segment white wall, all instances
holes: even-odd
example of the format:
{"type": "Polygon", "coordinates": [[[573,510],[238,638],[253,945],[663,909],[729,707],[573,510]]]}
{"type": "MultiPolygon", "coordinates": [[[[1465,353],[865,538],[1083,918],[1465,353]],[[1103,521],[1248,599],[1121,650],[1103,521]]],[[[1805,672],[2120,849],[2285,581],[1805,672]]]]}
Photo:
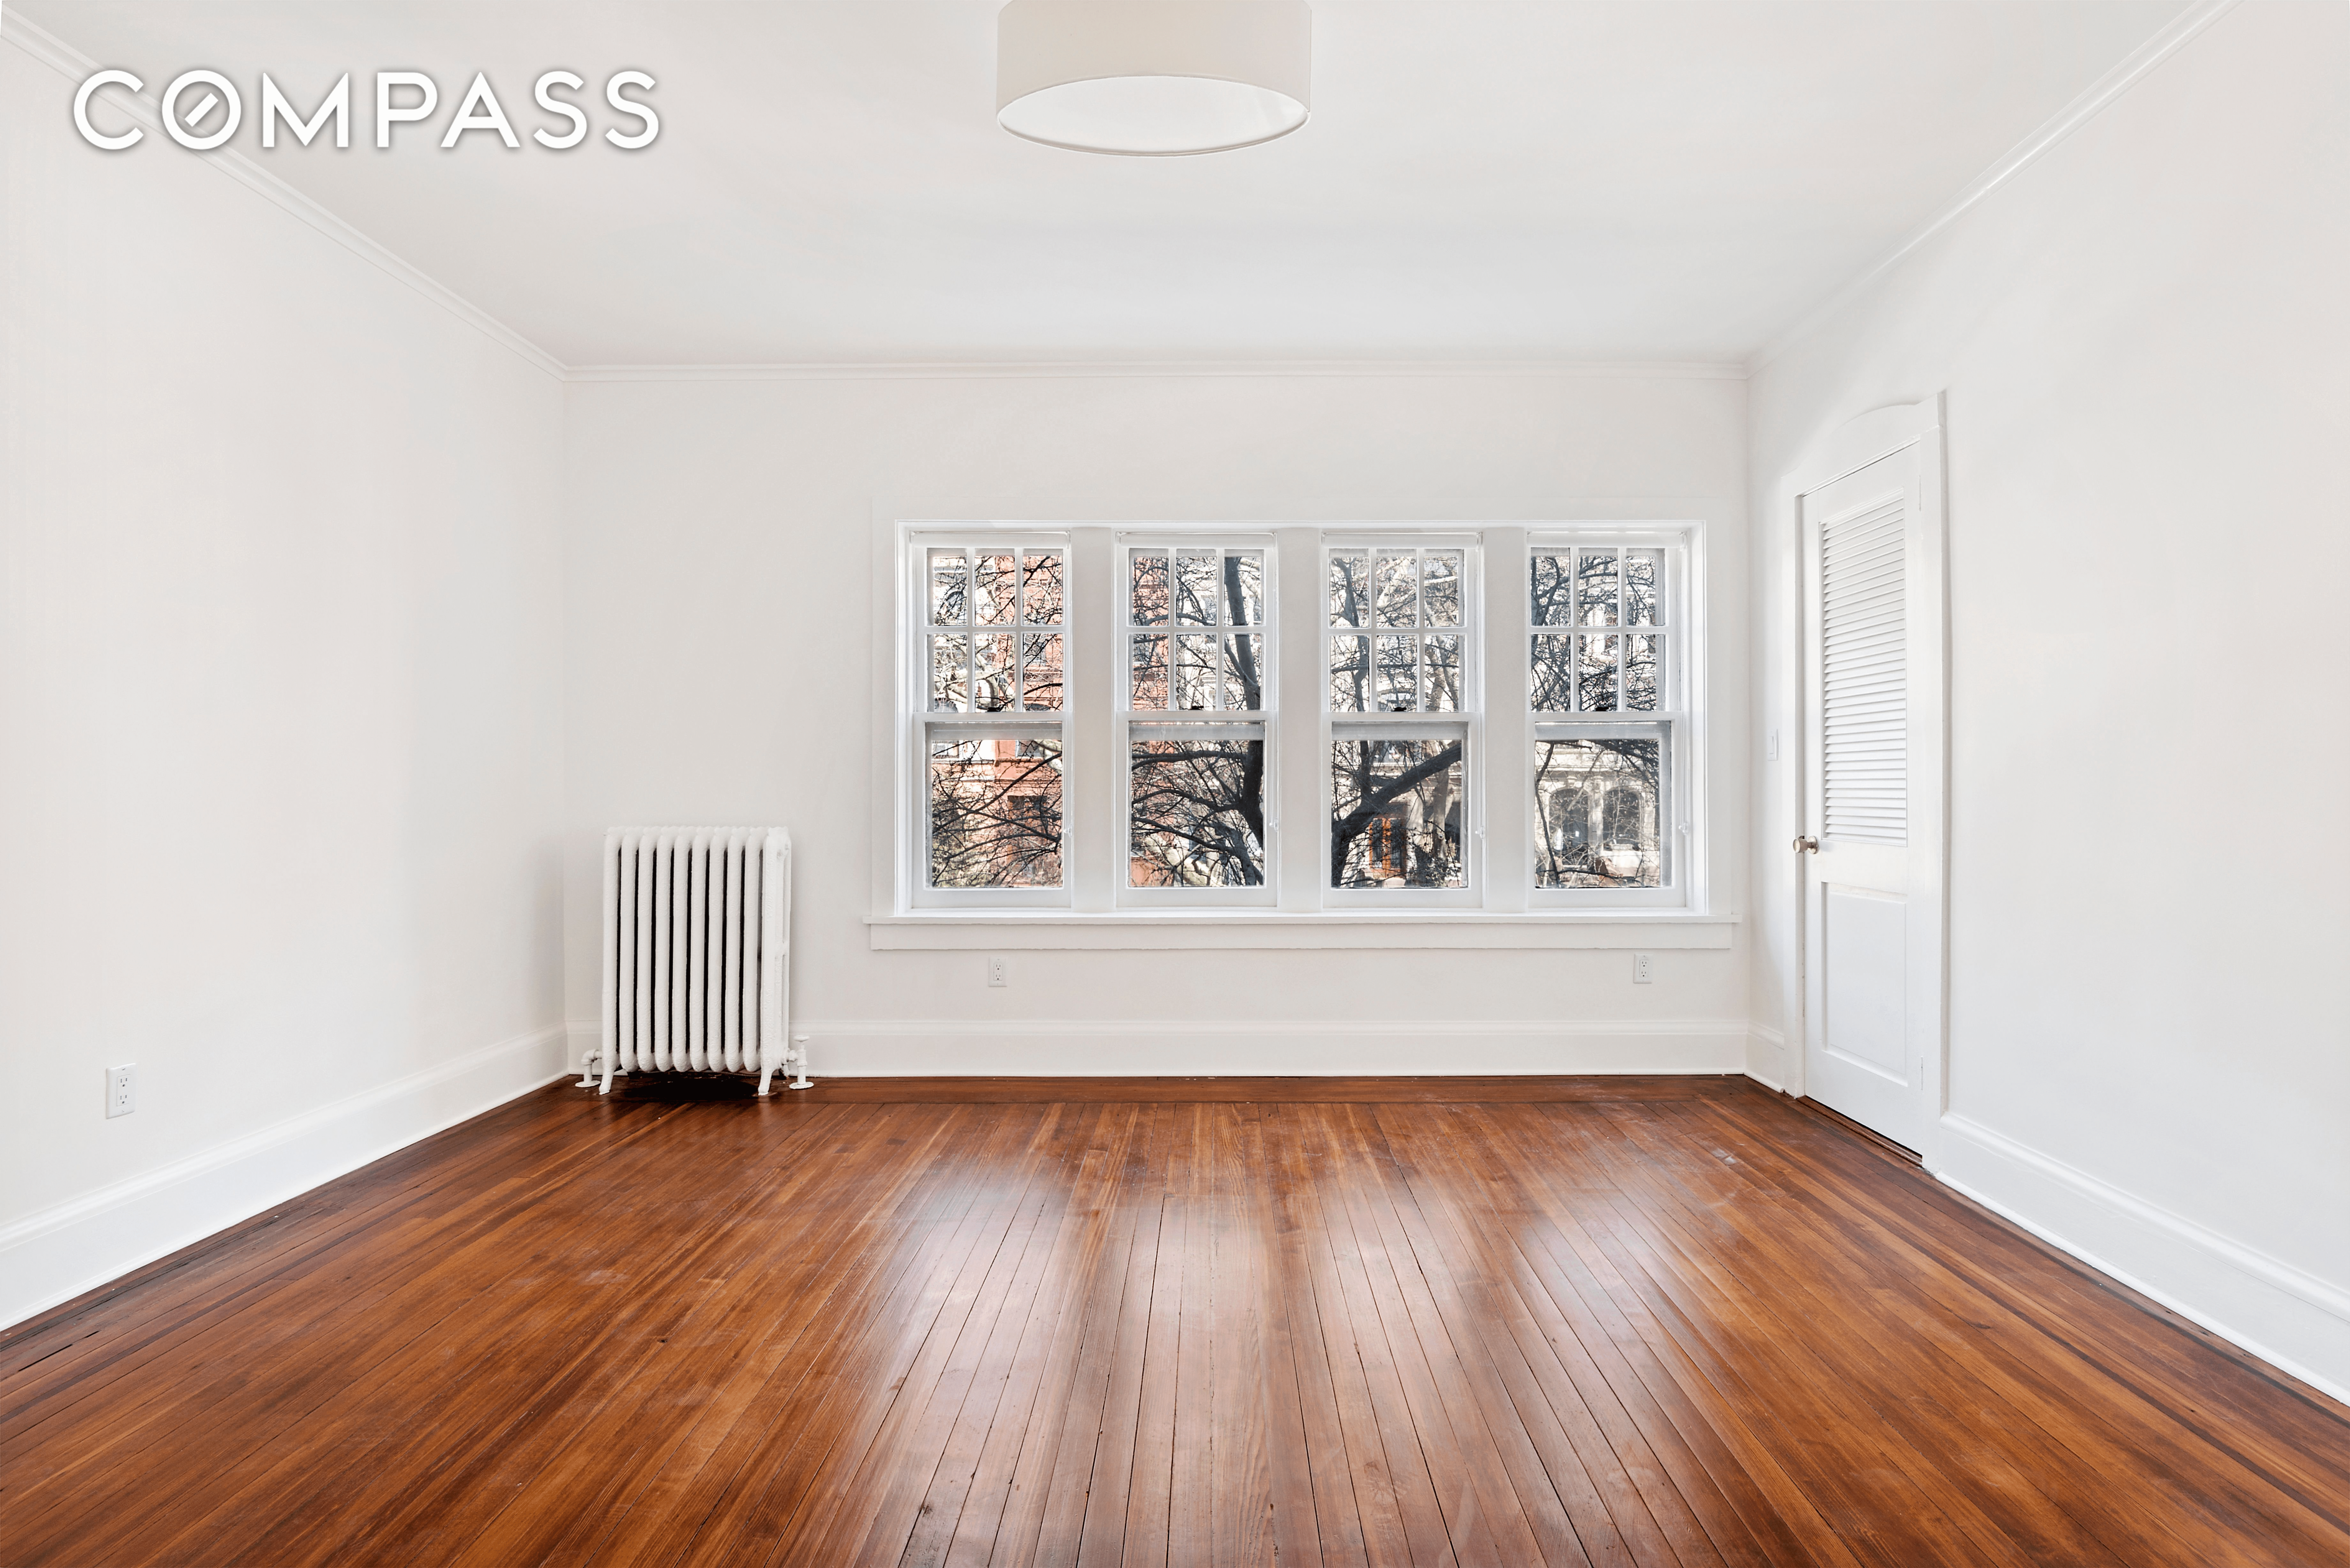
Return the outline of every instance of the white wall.
{"type": "MultiPolygon", "coordinates": [[[[1945,1176],[2338,1393],[2350,1388],[2350,1033],[2343,979],[2350,935],[2350,707],[2341,678],[2350,522],[2343,479],[2350,397],[2350,13],[2342,4],[2267,0],[2240,7],[1762,370],[1751,385],[1758,526],[1756,729],[1796,734],[1794,523],[1768,499],[1807,444],[1862,411],[1948,390],[1951,735],[1950,1055],[1945,1176]]],[[[1797,1034],[1794,866],[1795,753],[1757,772],[1757,1020],[1797,1034]]]]}
{"type": "MultiPolygon", "coordinates": [[[[1743,383],[1737,379],[1539,376],[1013,376],[573,384],[567,424],[570,1015],[584,1027],[596,1015],[596,847],[602,826],[627,822],[778,822],[796,838],[795,1012],[821,1074],[896,1073],[1739,1070],[1745,1061],[1746,958],[1742,947],[1659,952],[1655,983],[1634,987],[1626,951],[1016,951],[1010,988],[985,988],[983,952],[877,951],[868,947],[873,550],[877,517],[1104,519],[1541,518],[1609,498],[1681,498],[1711,522],[1717,903],[1739,909],[1745,866],[1743,383]]],[[[1489,593],[1523,591],[1510,573],[1496,569],[1489,593]]]]}
{"type": "Polygon", "coordinates": [[[0,1324],[13,1320],[547,1077],[560,1048],[558,871],[551,831],[559,807],[558,382],[341,244],[161,138],[111,156],[76,139],[68,110],[74,78],[1,43],[0,394],[5,441],[0,519],[0,1048],[9,1113],[0,1145],[0,1324]],[[138,1064],[137,1113],[102,1117],[102,1068],[138,1064]]]}

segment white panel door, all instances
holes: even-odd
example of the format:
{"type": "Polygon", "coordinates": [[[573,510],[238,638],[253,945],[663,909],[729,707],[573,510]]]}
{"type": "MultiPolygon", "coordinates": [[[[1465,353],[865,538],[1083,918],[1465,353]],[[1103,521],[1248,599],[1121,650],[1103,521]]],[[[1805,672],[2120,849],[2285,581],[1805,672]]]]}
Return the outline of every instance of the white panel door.
{"type": "Polygon", "coordinates": [[[1908,1147],[1923,1150],[1941,1104],[1941,646],[1938,451],[1924,438],[1801,497],[1804,615],[1807,789],[1803,833],[1792,847],[1804,863],[1804,1093],[1908,1147]]]}

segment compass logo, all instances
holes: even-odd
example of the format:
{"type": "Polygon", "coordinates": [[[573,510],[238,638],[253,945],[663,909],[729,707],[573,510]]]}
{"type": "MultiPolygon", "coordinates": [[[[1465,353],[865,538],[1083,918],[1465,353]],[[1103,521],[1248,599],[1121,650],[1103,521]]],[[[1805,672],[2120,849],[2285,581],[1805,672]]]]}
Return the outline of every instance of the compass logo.
{"type": "MultiPolygon", "coordinates": [[[[174,78],[151,106],[140,97],[113,102],[136,119],[157,126],[182,147],[198,152],[220,148],[234,136],[244,120],[244,99],[230,78],[210,69],[190,69],[174,78]]],[[[351,74],[343,74],[306,119],[265,71],[258,80],[260,147],[274,151],[281,130],[306,149],[333,122],[336,149],[350,146],[351,74]]],[[[442,100],[438,86],[430,73],[387,69],[373,74],[373,143],[380,151],[392,149],[396,127],[432,120],[442,100]]],[[[560,151],[578,146],[590,135],[589,115],[568,96],[585,89],[586,79],[560,68],[539,75],[533,87],[533,102],[564,128],[536,127],[529,140],[546,149],[560,151]]],[[[631,69],[613,72],[603,82],[603,100],[629,124],[607,126],[603,137],[614,147],[631,151],[650,146],[660,130],[659,116],[643,99],[624,97],[623,88],[650,93],[657,85],[650,74],[631,69]]],[[[109,131],[93,122],[92,110],[109,107],[98,95],[109,87],[141,95],[145,85],[130,71],[111,67],[95,72],[81,83],[72,102],[75,125],[86,141],[103,151],[124,151],[141,141],[146,131],[137,123],[109,131]]],[[[467,132],[494,134],[507,149],[519,150],[523,142],[485,74],[477,71],[439,140],[440,150],[455,149],[467,132]]]]}

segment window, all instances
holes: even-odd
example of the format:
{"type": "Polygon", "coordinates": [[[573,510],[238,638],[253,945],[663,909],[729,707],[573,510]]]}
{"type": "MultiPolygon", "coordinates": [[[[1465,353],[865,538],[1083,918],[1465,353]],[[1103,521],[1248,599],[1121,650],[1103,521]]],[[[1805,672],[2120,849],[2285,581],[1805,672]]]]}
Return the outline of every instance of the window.
{"type": "Polygon", "coordinates": [[[903,534],[903,744],[899,908],[928,910],[1066,909],[1080,921],[1129,913],[1164,925],[1215,914],[1499,916],[1697,908],[1692,654],[1698,630],[1688,616],[1697,525],[1592,525],[1438,531],[1288,527],[1263,534],[1171,525],[1126,532],[1097,524],[1049,533],[985,526],[903,534]],[[1506,589],[1485,595],[1488,566],[1506,589]]]}
{"type": "Polygon", "coordinates": [[[1530,646],[1527,689],[1534,739],[1534,884],[1538,899],[1589,901],[1592,894],[1643,894],[1648,902],[1675,888],[1679,826],[1672,766],[1684,726],[1673,662],[1676,545],[1594,537],[1534,543],[1528,566],[1530,646]]]}
{"type": "Polygon", "coordinates": [[[1468,756],[1472,693],[1467,672],[1472,608],[1467,580],[1474,551],[1465,544],[1395,541],[1333,544],[1326,552],[1324,652],[1329,730],[1328,888],[1347,903],[1425,902],[1440,892],[1464,896],[1470,888],[1468,756]]]}
{"type": "Polygon", "coordinates": [[[1265,542],[1127,541],[1123,545],[1118,640],[1127,674],[1118,717],[1126,733],[1127,903],[1261,903],[1269,901],[1267,746],[1272,701],[1265,542]]]}
{"type": "Polygon", "coordinates": [[[1057,540],[978,544],[928,542],[922,550],[914,667],[925,672],[921,744],[925,759],[921,903],[1060,901],[1063,888],[1066,550],[1057,540]]]}

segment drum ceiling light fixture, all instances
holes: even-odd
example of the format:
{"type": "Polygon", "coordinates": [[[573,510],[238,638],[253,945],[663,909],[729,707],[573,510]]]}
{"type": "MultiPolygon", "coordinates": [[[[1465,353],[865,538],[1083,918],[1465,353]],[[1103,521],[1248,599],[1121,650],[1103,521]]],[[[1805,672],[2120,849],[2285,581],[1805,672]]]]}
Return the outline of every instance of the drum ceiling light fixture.
{"type": "Polygon", "coordinates": [[[1308,118],[1312,16],[1305,0],[1008,0],[999,14],[998,113],[1003,128],[1025,139],[1069,150],[1134,156],[1176,156],[1232,150],[1274,140],[1301,127],[1308,118]]]}

